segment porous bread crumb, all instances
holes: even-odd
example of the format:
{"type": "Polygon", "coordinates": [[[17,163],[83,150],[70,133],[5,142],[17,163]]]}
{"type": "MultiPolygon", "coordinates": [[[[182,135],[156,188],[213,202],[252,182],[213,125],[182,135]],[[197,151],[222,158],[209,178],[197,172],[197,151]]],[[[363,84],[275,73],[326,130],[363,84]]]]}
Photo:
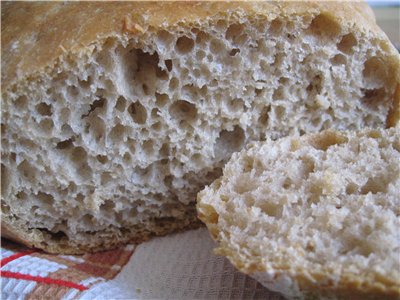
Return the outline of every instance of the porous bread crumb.
{"type": "MultiPolygon", "coordinates": [[[[362,30],[355,25],[341,24],[328,13],[319,13],[317,4],[309,14],[273,14],[248,14],[231,9],[195,22],[166,26],[152,27],[137,18],[125,17],[126,29],[138,30],[141,34],[121,32],[121,23],[125,15],[118,19],[118,33],[98,38],[81,52],[72,52],[67,40],[62,45],[66,53],[49,68],[33,74],[2,91],[2,222],[19,231],[31,245],[53,251],[83,251],[109,248],[130,239],[141,240],[152,233],[161,234],[196,223],[194,209],[195,194],[204,186],[220,176],[222,167],[233,152],[239,151],[248,141],[273,139],[290,134],[318,131],[328,128],[355,129],[367,126],[384,127],[391,107],[399,68],[393,62],[397,58],[379,33],[362,30]]],[[[26,44],[33,46],[40,43],[37,32],[20,38],[17,56],[26,44]]],[[[49,16],[76,4],[63,5],[55,4],[49,16]]],[[[40,36],[42,41],[47,34],[43,31],[40,36]]]]}
{"type": "Polygon", "coordinates": [[[375,299],[389,297],[398,298],[400,294],[400,241],[399,237],[400,219],[400,128],[385,130],[365,130],[357,133],[329,131],[300,137],[286,137],[276,141],[269,140],[251,145],[239,153],[235,153],[224,168],[222,178],[199,193],[197,206],[199,216],[209,228],[214,239],[220,243],[217,253],[226,255],[236,267],[259,280],[268,287],[282,293],[290,298],[309,295],[350,299],[371,297],[375,299]]]}

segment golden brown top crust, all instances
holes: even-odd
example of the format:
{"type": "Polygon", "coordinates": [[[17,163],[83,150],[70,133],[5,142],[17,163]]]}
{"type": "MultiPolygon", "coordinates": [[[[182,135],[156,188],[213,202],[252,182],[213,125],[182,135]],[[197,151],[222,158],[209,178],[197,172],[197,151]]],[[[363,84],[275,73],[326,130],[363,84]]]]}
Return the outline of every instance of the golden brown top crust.
{"type": "Polygon", "coordinates": [[[239,18],[244,15],[251,19],[257,15],[272,19],[277,15],[285,16],[293,14],[315,14],[322,12],[329,15],[340,23],[343,28],[355,26],[360,30],[375,32],[376,36],[385,38],[383,34],[376,25],[372,12],[366,4],[361,2],[296,2],[274,1],[270,2],[105,2],[101,3],[97,2],[3,2],[1,11],[2,17],[1,23],[2,27],[1,37],[2,47],[2,74],[3,88],[7,89],[11,83],[18,81],[36,72],[42,71],[47,66],[53,65],[56,59],[66,53],[77,53],[109,36],[122,35],[142,34],[147,31],[151,32],[163,28],[178,26],[189,26],[207,18],[221,17],[232,14],[239,18]]]}

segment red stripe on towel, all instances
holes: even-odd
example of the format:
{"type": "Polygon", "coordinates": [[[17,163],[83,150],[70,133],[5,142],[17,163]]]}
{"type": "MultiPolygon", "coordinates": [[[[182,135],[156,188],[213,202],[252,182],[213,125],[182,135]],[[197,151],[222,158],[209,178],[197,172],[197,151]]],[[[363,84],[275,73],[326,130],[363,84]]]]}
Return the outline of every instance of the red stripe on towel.
{"type": "Polygon", "coordinates": [[[89,289],[86,286],[68,281],[58,279],[54,279],[46,277],[34,276],[26,274],[22,274],[17,272],[5,271],[1,271],[0,275],[1,277],[12,278],[23,280],[28,280],[42,283],[60,285],[58,286],[63,286],[76,289],[82,291],[89,289]]]}
{"type": "Polygon", "coordinates": [[[38,250],[30,250],[28,251],[27,251],[16,253],[10,256],[5,258],[0,261],[0,267],[2,267],[10,262],[19,258],[33,253],[37,251],[38,250]]]}

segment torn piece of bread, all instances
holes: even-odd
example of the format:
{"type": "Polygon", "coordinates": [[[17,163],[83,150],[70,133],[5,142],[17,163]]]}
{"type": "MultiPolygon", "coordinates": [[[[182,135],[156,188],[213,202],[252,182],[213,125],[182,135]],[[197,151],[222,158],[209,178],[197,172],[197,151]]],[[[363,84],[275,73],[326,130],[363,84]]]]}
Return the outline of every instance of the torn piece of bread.
{"type": "Polygon", "coordinates": [[[368,6],[362,3],[316,2],[273,2],[165,2],[161,3],[125,2],[38,2],[2,3],[2,213],[3,235],[51,252],[74,253],[107,249],[129,241],[141,241],[152,235],[198,225],[194,205],[197,192],[220,175],[222,166],[233,152],[240,150],[247,142],[331,128],[350,129],[391,126],[398,120],[400,71],[398,54],[385,35],[377,26],[368,6]]]}
{"type": "Polygon", "coordinates": [[[342,132],[330,130],[309,135],[285,137],[276,141],[269,140],[252,144],[239,153],[234,154],[223,170],[223,176],[199,193],[197,206],[199,217],[207,226],[213,238],[220,243],[215,253],[226,256],[240,270],[255,278],[271,290],[280,292],[288,298],[371,299],[398,299],[400,295],[400,241],[399,236],[400,216],[400,132],[398,128],[375,130],[370,129],[357,132],[342,132]]]}

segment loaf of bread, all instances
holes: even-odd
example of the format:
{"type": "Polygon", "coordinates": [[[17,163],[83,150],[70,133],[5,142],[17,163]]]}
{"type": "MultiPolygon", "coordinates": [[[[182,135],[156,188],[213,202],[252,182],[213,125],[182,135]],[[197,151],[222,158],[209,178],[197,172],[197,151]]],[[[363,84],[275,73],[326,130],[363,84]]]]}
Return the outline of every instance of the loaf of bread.
{"type": "Polygon", "coordinates": [[[363,3],[318,2],[297,3],[276,1],[272,2],[161,2],[56,2],[2,3],[2,170],[2,235],[51,252],[75,253],[108,249],[130,241],[139,242],[149,237],[200,225],[196,218],[195,201],[197,192],[218,177],[225,162],[248,142],[331,128],[354,129],[369,126],[379,128],[393,125],[399,117],[400,70],[398,53],[375,23],[371,10],[363,3]]]}
{"type": "Polygon", "coordinates": [[[226,256],[240,270],[252,276],[272,290],[281,292],[286,298],[309,299],[400,299],[400,242],[399,238],[400,218],[400,128],[377,130],[366,130],[355,132],[342,132],[329,130],[318,133],[287,137],[274,141],[270,140],[249,144],[246,150],[234,154],[223,170],[223,176],[198,194],[198,215],[206,224],[213,238],[220,243],[215,253],[226,256]]]}

